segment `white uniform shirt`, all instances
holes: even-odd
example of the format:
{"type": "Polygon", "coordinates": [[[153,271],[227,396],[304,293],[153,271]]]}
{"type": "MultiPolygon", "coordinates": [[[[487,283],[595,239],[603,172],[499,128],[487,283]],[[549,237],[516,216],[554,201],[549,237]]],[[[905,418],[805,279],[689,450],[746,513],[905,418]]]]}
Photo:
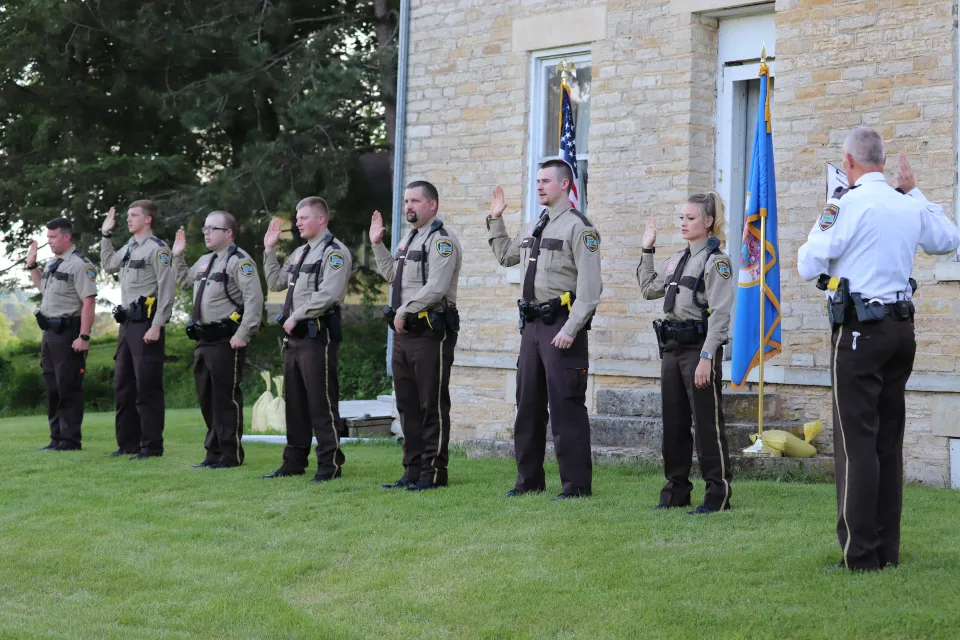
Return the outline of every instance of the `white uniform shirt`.
{"type": "Polygon", "coordinates": [[[872,172],[862,176],[853,188],[840,199],[831,198],[798,254],[798,271],[805,280],[814,280],[821,274],[848,278],[851,291],[859,293],[866,299],[878,299],[884,303],[893,303],[900,297],[910,298],[912,294],[909,284],[915,252],[918,245],[927,255],[945,254],[955,251],[960,243],[957,225],[947,218],[941,206],[928,201],[916,187],[904,196],[888,185],[882,172],[872,172]]]}

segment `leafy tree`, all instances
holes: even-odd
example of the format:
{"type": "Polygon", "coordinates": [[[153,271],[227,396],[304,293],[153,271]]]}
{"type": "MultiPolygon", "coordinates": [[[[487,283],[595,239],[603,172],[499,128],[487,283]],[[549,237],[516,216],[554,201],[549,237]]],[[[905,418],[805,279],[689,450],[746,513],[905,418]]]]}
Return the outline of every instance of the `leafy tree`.
{"type": "Polygon", "coordinates": [[[0,7],[0,170],[0,233],[17,247],[47,220],[62,214],[72,217],[83,236],[82,246],[93,244],[106,209],[145,196],[161,204],[161,230],[170,237],[177,226],[188,226],[191,258],[203,251],[198,229],[206,212],[224,208],[237,215],[244,230],[239,241],[243,247],[258,254],[265,220],[273,214],[290,215],[301,196],[323,194],[338,213],[333,230],[350,245],[360,243],[371,207],[389,208],[389,199],[347,198],[362,153],[389,151],[392,143],[396,0],[116,0],[107,3],[76,0],[25,0],[0,7]]]}

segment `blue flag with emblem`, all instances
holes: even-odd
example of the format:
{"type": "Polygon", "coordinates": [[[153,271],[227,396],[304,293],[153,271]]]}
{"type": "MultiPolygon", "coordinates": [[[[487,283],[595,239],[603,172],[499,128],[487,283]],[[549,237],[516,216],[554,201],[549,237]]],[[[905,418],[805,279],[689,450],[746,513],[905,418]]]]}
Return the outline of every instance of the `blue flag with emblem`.
{"type": "Polygon", "coordinates": [[[757,122],[744,220],[732,347],[731,383],[734,389],[743,388],[750,371],[761,363],[761,353],[765,361],[781,353],[780,264],[778,247],[776,189],[769,96],[769,67],[763,62],[760,67],[760,93],[757,122]],[[761,295],[764,304],[761,310],[761,295]]]}

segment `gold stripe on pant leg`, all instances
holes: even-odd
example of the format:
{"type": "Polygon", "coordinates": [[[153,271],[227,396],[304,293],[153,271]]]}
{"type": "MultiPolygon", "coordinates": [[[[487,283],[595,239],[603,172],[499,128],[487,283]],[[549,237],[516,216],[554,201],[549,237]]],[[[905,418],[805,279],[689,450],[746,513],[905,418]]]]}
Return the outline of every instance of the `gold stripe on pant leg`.
{"type": "Polygon", "coordinates": [[[843,329],[842,324],[839,329],[834,349],[833,368],[833,396],[836,409],[838,425],[840,431],[845,461],[844,466],[844,486],[841,504],[841,514],[846,530],[847,539],[842,550],[844,566],[849,569],[848,554],[851,538],[851,534],[846,515],[847,507],[847,497],[849,474],[849,467],[850,463],[847,451],[845,435],[840,414],[839,399],[837,389],[838,369],[838,356],[840,341],[842,337],[843,329]]]}
{"type": "Polygon", "coordinates": [[[726,478],[724,457],[722,449],[722,445],[721,434],[719,426],[719,398],[717,392],[718,381],[713,378],[716,374],[711,365],[711,386],[713,390],[713,395],[715,406],[715,426],[717,437],[718,450],[721,466],[721,475],[723,479],[725,490],[724,498],[721,504],[720,510],[722,510],[727,506],[730,492],[729,483],[726,478]]]}
{"type": "Polygon", "coordinates": [[[235,431],[236,447],[236,457],[239,466],[243,461],[240,454],[241,448],[240,436],[241,426],[240,418],[241,414],[241,408],[236,398],[236,392],[238,381],[238,369],[239,349],[233,349],[234,355],[234,368],[233,385],[231,388],[231,398],[236,410],[236,427],[235,431]]]}
{"type": "Polygon", "coordinates": [[[434,470],[433,484],[437,483],[438,471],[435,465],[436,460],[442,447],[443,433],[442,402],[443,374],[443,347],[447,336],[445,332],[440,344],[439,355],[439,370],[440,374],[439,378],[438,399],[438,410],[439,432],[438,445],[436,453],[431,463],[434,470]]]}
{"type": "Polygon", "coordinates": [[[327,341],[324,349],[325,371],[325,395],[328,405],[328,409],[330,416],[333,433],[336,446],[333,459],[335,468],[333,474],[335,475],[340,469],[340,465],[336,463],[336,454],[339,450],[339,435],[337,430],[337,426],[334,413],[332,407],[329,391],[329,352],[331,344],[331,338],[329,328],[326,331],[327,341]]]}

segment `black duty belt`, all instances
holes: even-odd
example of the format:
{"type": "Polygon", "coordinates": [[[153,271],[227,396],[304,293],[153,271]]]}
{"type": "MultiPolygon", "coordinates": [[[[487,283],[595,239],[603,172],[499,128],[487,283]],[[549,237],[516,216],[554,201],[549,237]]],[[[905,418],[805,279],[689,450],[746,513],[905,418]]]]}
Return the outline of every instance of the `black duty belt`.
{"type": "Polygon", "coordinates": [[[113,311],[113,315],[116,321],[121,324],[128,322],[145,322],[152,319],[155,315],[156,311],[157,301],[156,297],[148,297],[142,296],[126,307],[120,306],[116,306],[113,311]]]}
{"type": "Polygon", "coordinates": [[[681,346],[701,344],[705,341],[708,327],[706,322],[699,320],[686,320],[680,321],[658,320],[653,323],[659,346],[662,348],[671,342],[681,346]]]}
{"type": "Polygon", "coordinates": [[[34,312],[35,318],[40,329],[45,331],[49,330],[59,334],[71,329],[79,328],[81,324],[81,320],[79,316],[67,317],[59,317],[49,318],[45,316],[38,310],[34,312]]]}
{"type": "MultiPolygon", "coordinates": [[[[446,333],[458,334],[460,329],[460,317],[459,312],[455,305],[447,304],[445,311],[423,311],[415,314],[409,313],[404,315],[404,327],[407,332],[418,334],[432,332],[441,336],[446,333]]],[[[384,319],[390,329],[395,330],[394,321],[396,317],[396,313],[392,307],[384,307],[383,312],[384,319]]]]}
{"type": "Polygon", "coordinates": [[[299,321],[289,336],[299,339],[316,339],[320,337],[321,330],[329,330],[331,340],[335,342],[342,342],[342,332],[341,309],[339,306],[335,306],[328,312],[316,318],[299,321]]]}
{"type": "Polygon", "coordinates": [[[191,339],[198,341],[213,342],[232,337],[237,332],[240,323],[230,319],[225,319],[219,322],[204,324],[197,324],[192,321],[185,327],[186,335],[191,339]]]}

